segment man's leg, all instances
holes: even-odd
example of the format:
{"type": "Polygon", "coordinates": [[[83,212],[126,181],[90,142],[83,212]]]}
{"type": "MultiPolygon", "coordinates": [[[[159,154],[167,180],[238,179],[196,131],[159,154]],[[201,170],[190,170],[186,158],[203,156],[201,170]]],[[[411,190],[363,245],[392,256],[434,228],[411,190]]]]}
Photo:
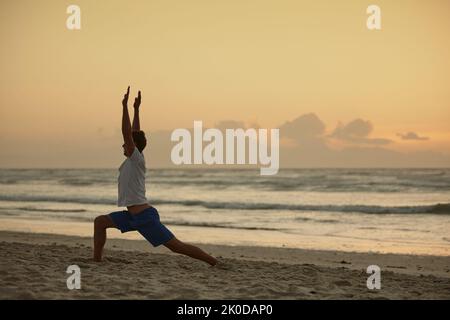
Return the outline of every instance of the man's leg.
{"type": "Polygon", "coordinates": [[[216,265],[218,261],[216,259],[197,247],[183,242],[174,237],[163,245],[165,246],[173,252],[185,255],[206,262],[212,266],[216,265]]]}
{"type": "Polygon", "coordinates": [[[103,248],[106,242],[106,228],[117,228],[111,218],[107,215],[102,215],[95,218],[94,223],[94,260],[100,263],[102,256],[103,248]]]}

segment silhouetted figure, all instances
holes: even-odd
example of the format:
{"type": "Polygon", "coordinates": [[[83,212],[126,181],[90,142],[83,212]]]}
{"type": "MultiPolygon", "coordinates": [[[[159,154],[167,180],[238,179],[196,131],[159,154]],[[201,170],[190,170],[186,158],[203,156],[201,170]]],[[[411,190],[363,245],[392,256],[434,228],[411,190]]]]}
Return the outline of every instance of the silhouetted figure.
{"type": "Polygon", "coordinates": [[[141,94],[140,90],[134,102],[134,116],[133,123],[131,127],[128,111],[128,101],[130,86],[123,98],[122,132],[124,140],[123,148],[126,158],[119,168],[118,201],[118,207],[127,207],[127,210],[118,211],[96,217],[94,223],[94,261],[101,261],[103,248],[106,241],[106,228],[117,228],[122,232],[137,231],[155,247],[163,245],[174,252],[186,255],[205,262],[213,266],[218,263],[217,259],[209,255],[198,247],[182,242],[176,238],[170,230],[160,222],[158,211],[148,203],[145,194],[145,176],[146,172],[145,159],[142,153],[147,143],[145,133],[140,130],[139,110],[141,102],[141,94]]]}

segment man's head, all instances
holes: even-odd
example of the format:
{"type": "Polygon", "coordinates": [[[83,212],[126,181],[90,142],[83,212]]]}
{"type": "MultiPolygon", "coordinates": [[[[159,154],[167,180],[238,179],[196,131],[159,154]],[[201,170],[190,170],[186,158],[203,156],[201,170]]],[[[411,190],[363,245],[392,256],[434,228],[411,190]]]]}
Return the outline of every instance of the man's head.
{"type": "Polygon", "coordinates": [[[147,142],[144,131],[140,130],[141,131],[133,131],[132,134],[133,139],[136,147],[137,147],[140,152],[142,152],[146,146],[147,142]]]}
{"type": "MultiPolygon", "coordinates": [[[[133,131],[132,133],[132,137],[135,145],[140,152],[142,153],[142,152],[146,146],[147,142],[144,131],[133,131]]],[[[125,144],[124,144],[121,146],[125,148],[125,144]]],[[[126,155],[125,152],[124,150],[124,155],[126,155]]]]}

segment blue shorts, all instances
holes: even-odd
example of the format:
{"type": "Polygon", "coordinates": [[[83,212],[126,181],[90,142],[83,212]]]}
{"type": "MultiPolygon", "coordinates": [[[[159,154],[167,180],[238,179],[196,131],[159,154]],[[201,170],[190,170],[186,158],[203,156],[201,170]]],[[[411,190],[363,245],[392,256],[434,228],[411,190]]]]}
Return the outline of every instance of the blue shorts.
{"type": "Polygon", "coordinates": [[[160,218],[158,212],[155,208],[151,207],[145,209],[139,213],[133,215],[126,210],[109,213],[109,215],[116,226],[122,233],[133,231],[137,231],[155,247],[165,243],[173,238],[174,236],[171,231],[160,222],[160,218]]]}

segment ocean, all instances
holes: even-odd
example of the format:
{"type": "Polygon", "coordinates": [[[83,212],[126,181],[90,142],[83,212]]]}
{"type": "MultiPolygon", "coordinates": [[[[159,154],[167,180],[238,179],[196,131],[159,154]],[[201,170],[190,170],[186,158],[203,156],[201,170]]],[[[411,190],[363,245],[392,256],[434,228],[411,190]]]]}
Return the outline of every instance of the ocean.
{"type": "MultiPolygon", "coordinates": [[[[281,169],[276,176],[260,176],[258,169],[152,169],[147,171],[146,187],[148,202],[158,209],[162,220],[168,227],[197,242],[257,246],[273,246],[328,250],[365,251],[422,254],[450,255],[450,169],[281,169]]],[[[0,229],[9,229],[2,221],[14,219],[22,221],[24,226],[31,222],[62,223],[68,228],[78,222],[92,222],[97,215],[104,214],[123,209],[116,206],[118,169],[0,169],[0,229]]]]}

